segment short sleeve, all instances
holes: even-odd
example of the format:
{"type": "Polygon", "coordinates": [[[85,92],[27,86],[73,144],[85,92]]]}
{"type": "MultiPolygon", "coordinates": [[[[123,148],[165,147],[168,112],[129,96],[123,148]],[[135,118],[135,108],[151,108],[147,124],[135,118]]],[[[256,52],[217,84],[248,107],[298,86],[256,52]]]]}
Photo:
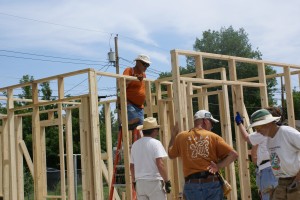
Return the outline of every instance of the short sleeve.
{"type": "Polygon", "coordinates": [[[123,75],[126,75],[131,76],[132,74],[132,68],[129,67],[125,69],[123,73],[123,75]]]}
{"type": "Polygon", "coordinates": [[[232,150],[233,152],[233,148],[228,144],[227,144],[223,138],[219,136],[218,135],[216,139],[217,155],[218,159],[224,159],[232,150]]]}
{"type": "Polygon", "coordinates": [[[163,146],[160,141],[157,141],[155,146],[154,149],[155,149],[154,152],[154,158],[167,157],[167,154],[164,147],[163,146]]]}
{"type": "Polygon", "coordinates": [[[255,132],[254,132],[250,134],[249,135],[249,139],[252,145],[256,145],[261,144],[265,139],[266,141],[266,137],[259,133],[255,132]]]}

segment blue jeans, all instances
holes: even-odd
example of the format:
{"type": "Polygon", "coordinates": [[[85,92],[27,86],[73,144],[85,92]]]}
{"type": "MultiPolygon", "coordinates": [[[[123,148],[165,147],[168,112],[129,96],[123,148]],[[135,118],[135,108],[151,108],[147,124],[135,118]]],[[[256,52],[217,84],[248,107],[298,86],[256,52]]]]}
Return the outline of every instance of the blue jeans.
{"type": "Polygon", "coordinates": [[[142,108],[140,108],[132,104],[129,104],[128,102],[127,107],[128,121],[130,121],[137,118],[139,119],[139,123],[138,121],[137,125],[142,125],[144,120],[144,109],[142,108]]]}
{"type": "Polygon", "coordinates": [[[268,168],[262,169],[260,172],[257,168],[256,175],[256,183],[261,193],[262,199],[263,200],[270,200],[270,194],[271,190],[275,188],[278,184],[278,180],[277,179],[273,174],[271,167],[266,167],[268,168]]]}
{"type": "Polygon", "coordinates": [[[186,200],[222,200],[223,198],[223,192],[221,183],[218,180],[217,182],[201,183],[185,183],[184,188],[184,195],[185,193],[186,200]]]}

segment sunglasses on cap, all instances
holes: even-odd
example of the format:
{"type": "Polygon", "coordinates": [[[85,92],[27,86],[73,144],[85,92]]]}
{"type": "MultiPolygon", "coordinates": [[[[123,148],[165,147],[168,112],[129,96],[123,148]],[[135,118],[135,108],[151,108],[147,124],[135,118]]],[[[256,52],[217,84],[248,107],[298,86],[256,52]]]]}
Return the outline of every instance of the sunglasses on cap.
{"type": "Polygon", "coordinates": [[[140,60],[140,61],[145,68],[147,68],[151,65],[147,63],[140,60]]]}
{"type": "Polygon", "coordinates": [[[212,114],[211,116],[211,113],[206,113],[204,114],[205,118],[211,118],[212,114]]]}

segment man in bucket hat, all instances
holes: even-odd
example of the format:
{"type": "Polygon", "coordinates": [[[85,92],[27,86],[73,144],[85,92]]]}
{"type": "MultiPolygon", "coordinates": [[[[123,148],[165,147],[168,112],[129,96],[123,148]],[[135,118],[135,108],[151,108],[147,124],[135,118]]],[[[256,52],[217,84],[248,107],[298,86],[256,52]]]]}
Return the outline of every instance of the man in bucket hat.
{"type": "MultiPolygon", "coordinates": [[[[243,137],[248,143],[252,145],[251,156],[253,161],[256,165],[256,184],[259,190],[259,194],[262,200],[270,200],[270,199],[275,187],[278,185],[278,180],[274,175],[272,171],[269,152],[267,146],[268,137],[263,136],[258,132],[253,132],[249,134],[243,124],[243,120],[238,111],[235,119],[236,123],[239,128],[240,132],[243,137]],[[255,152],[252,151],[255,149],[255,152]],[[256,157],[256,159],[252,158],[256,157]]],[[[281,117],[281,111],[276,107],[267,107],[266,110],[268,110],[273,116],[277,117],[281,117]]],[[[282,125],[281,121],[276,124],[282,125]]]]}
{"type": "Polygon", "coordinates": [[[288,200],[293,200],[300,199],[300,132],[293,128],[288,126],[279,126],[275,123],[281,118],[279,117],[274,117],[268,110],[264,109],[260,109],[251,115],[251,124],[248,128],[255,128],[257,132],[261,133],[263,135],[268,137],[268,141],[267,144],[270,155],[271,164],[272,170],[275,176],[279,178],[278,185],[273,193],[272,200],[277,200],[281,199],[288,200]]]}
{"type": "Polygon", "coordinates": [[[143,109],[146,96],[145,95],[145,84],[143,80],[146,76],[145,72],[150,65],[151,64],[149,56],[141,54],[139,55],[138,55],[136,59],[135,58],[136,63],[134,67],[129,67],[124,70],[123,75],[133,76],[137,77],[138,81],[132,81],[130,80],[126,81],[126,87],[127,103],[128,123],[130,127],[131,130],[134,129],[137,125],[141,125],[143,123],[144,115],[144,111],[143,109]]]}
{"type": "Polygon", "coordinates": [[[163,159],[167,157],[167,154],[163,146],[159,140],[155,139],[159,133],[159,129],[160,125],[158,125],[156,119],[152,117],[149,117],[144,120],[143,125],[140,125],[136,128],[143,131],[143,137],[133,143],[131,150],[131,155],[130,168],[133,182],[136,186],[137,198],[140,200],[147,200],[145,199],[154,200],[166,200],[166,193],[170,193],[171,189],[171,184],[168,178],[167,172],[164,163],[163,159]]]}
{"type": "Polygon", "coordinates": [[[223,138],[211,131],[213,124],[219,122],[218,120],[214,118],[209,111],[204,110],[200,110],[194,114],[194,127],[190,130],[179,133],[178,124],[176,124],[172,131],[171,139],[169,143],[168,154],[171,159],[178,157],[182,157],[183,171],[185,177],[184,194],[187,200],[222,200],[223,196],[222,185],[215,173],[227,166],[235,160],[237,159],[238,155],[236,151],[234,151],[232,147],[225,142],[223,138]]]}

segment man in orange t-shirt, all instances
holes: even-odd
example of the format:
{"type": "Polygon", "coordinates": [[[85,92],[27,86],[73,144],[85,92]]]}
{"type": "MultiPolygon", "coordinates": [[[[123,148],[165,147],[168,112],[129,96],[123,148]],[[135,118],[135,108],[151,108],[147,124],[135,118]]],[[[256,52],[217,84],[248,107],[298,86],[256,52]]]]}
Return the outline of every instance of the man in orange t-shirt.
{"type": "Polygon", "coordinates": [[[185,177],[184,194],[187,200],[199,199],[204,200],[219,200],[223,199],[222,185],[215,173],[219,171],[219,169],[224,168],[237,159],[238,155],[236,151],[229,145],[225,142],[223,138],[211,131],[213,124],[219,122],[219,121],[212,117],[211,113],[205,110],[200,110],[194,114],[194,127],[190,130],[179,133],[178,124],[173,128],[168,150],[168,154],[171,159],[178,157],[182,157],[183,171],[185,177]]]}
{"type": "Polygon", "coordinates": [[[123,75],[134,76],[138,78],[138,80],[136,81],[127,81],[126,83],[127,105],[128,123],[131,128],[132,129],[139,125],[143,125],[144,115],[144,111],[145,93],[145,84],[143,80],[146,76],[145,72],[150,65],[151,64],[149,56],[141,54],[134,60],[136,61],[136,65],[133,67],[129,67],[124,70],[123,75]]]}

